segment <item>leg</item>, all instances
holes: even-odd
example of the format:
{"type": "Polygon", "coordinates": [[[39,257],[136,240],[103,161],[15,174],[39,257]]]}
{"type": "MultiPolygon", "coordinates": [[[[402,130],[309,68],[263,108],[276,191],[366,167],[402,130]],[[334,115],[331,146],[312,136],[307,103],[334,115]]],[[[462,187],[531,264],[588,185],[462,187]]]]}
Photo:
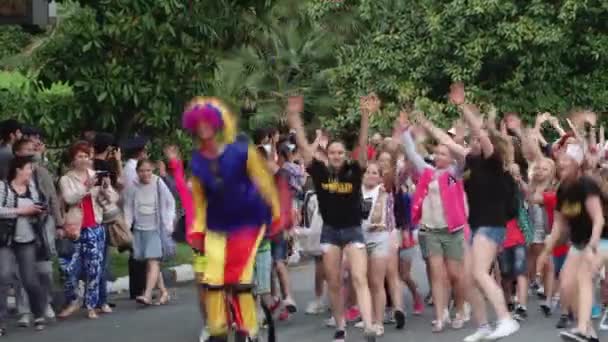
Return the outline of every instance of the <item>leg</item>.
{"type": "Polygon", "coordinates": [[[153,292],[159,282],[160,276],[160,264],[159,260],[155,259],[148,259],[147,262],[146,286],[143,296],[150,303],[152,299],[153,292]]]}
{"type": "Polygon", "coordinates": [[[43,318],[46,307],[47,298],[40,284],[36,266],[36,247],[34,243],[27,244],[18,244],[14,246],[14,250],[23,286],[27,293],[31,309],[35,319],[39,319],[43,318]]]}
{"type": "Polygon", "coordinates": [[[106,303],[99,301],[103,298],[100,295],[100,282],[102,278],[103,266],[103,255],[105,246],[105,232],[102,226],[83,229],[81,236],[83,247],[83,254],[84,270],[86,275],[85,279],[85,306],[89,311],[89,318],[97,318],[94,309],[100,307],[106,303]]]}
{"type": "Polygon", "coordinates": [[[446,284],[446,288],[451,288],[457,315],[453,327],[457,329],[461,328],[465,314],[464,310],[465,298],[465,288],[463,284],[463,279],[462,275],[464,251],[464,236],[463,232],[459,232],[455,233],[449,233],[445,234],[442,243],[445,255],[447,273],[449,282],[446,284]]]}
{"type": "Polygon", "coordinates": [[[324,292],[325,282],[325,276],[323,268],[322,259],[320,258],[315,258],[315,297],[319,300],[321,300],[323,296],[324,292]]]}
{"type": "Polygon", "coordinates": [[[66,318],[78,310],[79,310],[80,306],[78,302],[78,284],[80,277],[83,263],[82,262],[82,236],[78,241],[74,243],[74,252],[72,256],[68,258],[60,257],[58,259],[63,281],[65,298],[68,305],[58,316],[60,318],[66,318]]]}
{"type": "MultiPolygon", "coordinates": [[[[593,293],[594,289],[593,280],[593,276],[595,271],[588,257],[582,256],[582,262],[578,264],[576,277],[577,279],[578,305],[577,309],[578,317],[578,330],[584,334],[589,335],[592,327],[591,322],[591,311],[593,303],[593,293]]],[[[582,252],[586,254],[586,251],[582,252]]]]}
{"type": "Polygon", "coordinates": [[[11,262],[14,258],[12,250],[8,248],[0,248],[0,329],[6,329],[6,321],[8,317],[8,309],[7,305],[8,291],[13,279],[14,272],[14,268],[11,262]]]}
{"type": "Polygon", "coordinates": [[[485,235],[480,233],[475,235],[473,246],[474,270],[474,277],[479,287],[494,307],[499,320],[505,320],[510,318],[510,316],[505,303],[504,296],[501,289],[493,278],[488,273],[492,266],[497,254],[497,244],[485,235]]]}
{"type": "MultiPolygon", "coordinates": [[[[388,264],[386,278],[388,282],[388,286],[391,296],[396,315],[400,314],[403,315],[404,308],[403,307],[403,292],[399,274],[399,256],[398,245],[395,235],[391,233],[390,247],[388,259],[388,264]]],[[[401,326],[397,328],[403,328],[403,322],[396,322],[401,326]]]]}
{"type": "Polygon", "coordinates": [[[431,270],[432,288],[431,286],[435,310],[435,317],[436,324],[434,328],[434,331],[438,332],[443,330],[446,318],[444,315],[447,308],[448,301],[447,274],[444,257],[441,255],[435,255],[431,254],[429,258],[429,263],[431,270]]]}
{"type": "Polygon", "coordinates": [[[383,326],[384,312],[386,304],[386,296],[384,284],[384,280],[386,275],[387,263],[387,257],[383,256],[375,256],[371,255],[369,259],[369,270],[375,270],[372,272],[368,272],[368,277],[373,306],[372,319],[373,324],[383,326]]]}
{"type": "Polygon", "coordinates": [[[418,291],[417,285],[412,277],[411,272],[412,264],[411,249],[406,250],[402,250],[400,253],[400,272],[401,279],[406,285],[411,292],[414,303],[414,314],[418,315],[422,313],[423,309],[422,303],[422,299],[418,291]]]}
{"type": "Polygon", "coordinates": [[[342,293],[342,272],[336,272],[336,270],[341,270],[342,268],[341,261],[342,263],[342,251],[338,246],[326,245],[323,256],[323,262],[325,277],[327,282],[332,314],[336,323],[336,327],[340,330],[344,330],[345,326],[344,313],[344,303],[342,293]]]}
{"type": "Polygon", "coordinates": [[[364,246],[360,246],[359,243],[351,243],[344,249],[347,255],[351,266],[351,276],[353,284],[357,297],[357,301],[365,327],[366,331],[372,331],[371,310],[371,297],[367,280],[367,255],[364,246]]]}

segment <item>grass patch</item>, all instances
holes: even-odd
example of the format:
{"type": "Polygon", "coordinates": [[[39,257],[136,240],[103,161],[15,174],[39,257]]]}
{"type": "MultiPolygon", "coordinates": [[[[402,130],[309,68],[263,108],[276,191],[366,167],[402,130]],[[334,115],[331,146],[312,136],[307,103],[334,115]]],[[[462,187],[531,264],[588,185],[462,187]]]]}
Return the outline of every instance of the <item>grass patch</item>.
{"type": "MultiPolygon", "coordinates": [[[[115,248],[111,248],[110,250],[111,274],[116,278],[128,275],[128,266],[129,254],[128,252],[118,253],[115,248]]],[[[193,255],[192,253],[192,249],[189,245],[182,243],[178,243],[176,246],[176,256],[171,260],[163,263],[163,267],[170,267],[185,264],[191,264],[193,255]]]]}

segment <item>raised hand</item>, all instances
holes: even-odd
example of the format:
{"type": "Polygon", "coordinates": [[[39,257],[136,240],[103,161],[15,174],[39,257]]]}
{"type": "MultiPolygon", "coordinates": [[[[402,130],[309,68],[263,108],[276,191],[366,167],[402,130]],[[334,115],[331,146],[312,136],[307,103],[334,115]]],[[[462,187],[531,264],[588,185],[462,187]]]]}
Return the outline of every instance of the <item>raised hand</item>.
{"type": "Polygon", "coordinates": [[[372,93],[369,94],[367,104],[367,109],[368,113],[376,113],[379,109],[381,104],[380,100],[376,94],[372,92],[372,93]]]}
{"type": "Polygon", "coordinates": [[[299,113],[298,114],[302,112],[304,107],[304,101],[303,96],[299,95],[297,96],[290,96],[288,99],[287,108],[287,112],[291,114],[295,113],[299,113]]]}
{"type": "Polygon", "coordinates": [[[464,104],[465,100],[465,88],[464,83],[460,82],[456,82],[451,85],[450,88],[449,98],[450,102],[456,105],[460,105],[464,104]]]}
{"type": "Polygon", "coordinates": [[[176,160],[180,159],[178,147],[174,145],[170,145],[166,147],[165,147],[163,151],[165,156],[167,159],[168,160],[176,160]]]}

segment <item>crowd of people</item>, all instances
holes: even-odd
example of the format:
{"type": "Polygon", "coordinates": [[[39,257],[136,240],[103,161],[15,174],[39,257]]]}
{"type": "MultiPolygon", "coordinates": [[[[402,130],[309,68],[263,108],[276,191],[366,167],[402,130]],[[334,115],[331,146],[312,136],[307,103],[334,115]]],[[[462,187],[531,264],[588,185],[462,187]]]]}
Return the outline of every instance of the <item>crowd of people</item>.
{"type": "Polygon", "coordinates": [[[41,133],[10,120],[3,122],[0,166],[0,324],[7,320],[6,298],[11,288],[19,299],[20,324],[41,330],[54,314],[50,302],[54,256],[58,257],[67,304],[57,316],[65,319],[84,307],[90,319],[113,312],[107,296],[108,245],[130,252],[133,267],[131,295],[140,305],[167,304],[170,298],[161,273],[162,260],[174,254],[174,230],[181,226],[194,253],[193,261],[203,322],[201,341],[225,342],[231,329],[256,341],[260,328],[274,329],[271,316],[285,321],[298,310],[291,288],[287,259],[293,253],[309,254],[315,260],[314,299],[304,310],[310,315],[332,314],[323,324],[335,328],[333,342],[345,342],[347,323],[362,329],[368,342],[383,336],[386,324],[405,330],[407,314],[422,315],[426,304],[433,307],[432,333],[464,328],[470,320],[475,329],[464,341],[496,340],[515,334],[528,318],[530,294],[539,298],[539,308],[546,317],[556,315],[560,337],[570,341],[600,341],[591,318],[600,318],[599,329],[608,331],[608,282],[603,280],[608,254],[608,230],[604,216],[608,186],[608,149],[603,128],[592,111],[575,110],[561,119],[548,113],[537,114],[535,123],[526,127],[517,113],[505,113],[500,118],[493,107],[485,115],[467,100],[464,84],[452,84],[448,99],[462,113],[447,132],[436,126],[419,111],[401,110],[389,138],[375,132],[369,139],[370,120],[380,112],[381,100],[373,93],[360,98],[360,134],[351,154],[345,143],[318,129],[312,142],[302,120],[304,98],[290,96],[285,111],[288,127],[284,130],[259,130],[250,138],[238,134],[234,117],[222,102],[214,98],[196,98],[185,108],[182,123],[196,144],[186,171],[177,147],[165,148],[166,164],[149,161],[143,140],[120,148],[109,134],[90,132],[66,151],[63,172],[48,171],[41,133]],[[411,271],[413,260],[424,259],[430,292],[422,294],[411,271]],[[405,307],[404,286],[411,292],[412,308],[405,307]],[[495,312],[496,323],[490,322],[486,301],[495,312]],[[123,166],[122,150],[128,154],[123,166]],[[77,291],[82,281],[85,292],[77,291]]]}
{"type": "Polygon", "coordinates": [[[112,314],[114,304],[109,301],[107,284],[111,277],[109,248],[114,247],[123,252],[130,251],[132,274],[131,297],[143,305],[166,304],[170,301],[169,293],[160,274],[160,261],[175,254],[175,242],[171,236],[181,220],[176,205],[175,185],[165,169],[159,176],[152,174],[158,163],[148,159],[145,139],[137,138],[125,142],[122,149],[111,134],[89,131],[57,157],[57,165],[48,162],[43,132],[11,119],[1,122],[0,176],[0,336],[7,334],[9,316],[8,297],[11,292],[15,298],[19,326],[43,330],[50,320],[65,319],[84,309],[88,318],[95,319],[101,314],[112,314]],[[57,301],[52,297],[59,281],[63,290],[64,300],[57,301]],[[60,279],[52,279],[57,268],[60,279]],[[53,307],[57,302],[65,303],[64,307],[53,307]],[[127,153],[123,167],[122,150],[127,153]]]}

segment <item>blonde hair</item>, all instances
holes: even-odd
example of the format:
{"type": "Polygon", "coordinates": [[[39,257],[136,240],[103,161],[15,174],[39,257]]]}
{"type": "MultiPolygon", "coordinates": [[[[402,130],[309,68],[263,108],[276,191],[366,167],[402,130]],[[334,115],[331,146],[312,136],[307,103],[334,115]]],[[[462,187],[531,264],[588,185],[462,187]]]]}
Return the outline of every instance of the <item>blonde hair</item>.
{"type": "Polygon", "coordinates": [[[530,182],[530,186],[533,188],[541,188],[544,190],[550,188],[553,183],[556,176],[556,166],[554,161],[549,158],[543,157],[530,164],[529,171],[528,169],[528,174],[530,182]],[[549,167],[551,171],[550,176],[546,181],[537,184],[534,180],[534,169],[538,164],[546,163],[549,167]]]}

